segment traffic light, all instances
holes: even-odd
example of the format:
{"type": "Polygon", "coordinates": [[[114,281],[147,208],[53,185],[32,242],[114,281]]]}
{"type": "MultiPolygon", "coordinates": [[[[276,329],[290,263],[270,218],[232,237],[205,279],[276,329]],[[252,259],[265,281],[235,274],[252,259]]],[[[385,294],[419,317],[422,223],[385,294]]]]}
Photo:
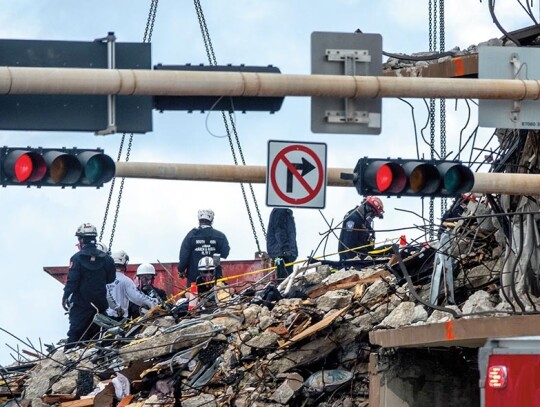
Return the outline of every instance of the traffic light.
{"type": "MultiPolygon", "coordinates": [[[[273,113],[280,110],[284,97],[232,97],[210,96],[154,96],[154,109],[161,111],[173,110],[178,111],[185,110],[189,112],[198,111],[204,112],[212,110],[219,111],[236,111],[240,112],[253,111],[266,111],[273,113]]],[[[241,72],[281,74],[279,68],[271,66],[258,66],[232,65],[218,66],[196,65],[165,65],[159,64],[153,67],[157,70],[196,71],[215,72],[241,72]]]]}
{"type": "Polygon", "coordinates": [[[115,174],[115,163],[112,158],[104,154],[102,149],[81,149],[73,148],[69,149],[63,148],[59,149],[41,148],[22,148],[2,147],[0,151],[0,182],[4,187],[8,185],[42,186],[79,187],[87,186],[100,188],[104,183],[111,181],[115,174]]]}
{"type": "Polygon", "coordinates": [[[411,196],[452,197],[471,190],[474,184],[474,175],[470,168],[457,161],[432,160],[382,159],[373,159],[365,157],[359,160],[355,168],[353,181],[359,194],[364,195],[411,196]]]}

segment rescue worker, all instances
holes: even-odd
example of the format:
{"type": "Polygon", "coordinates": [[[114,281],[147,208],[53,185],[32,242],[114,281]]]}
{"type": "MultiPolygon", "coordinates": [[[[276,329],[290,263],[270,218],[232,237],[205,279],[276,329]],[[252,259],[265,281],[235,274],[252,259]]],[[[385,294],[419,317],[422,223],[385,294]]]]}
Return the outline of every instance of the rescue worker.
{"type": "Polygon", "coordinates": [[[114,282],[107,285],[107,298],[109,303],[109,307],[106,314],[114,318],[133,317],[129,314],[130,302],[138,306],[143,306],[149,309],[161,302],[154,298],[148,296],[138,289],[134,281],[129,278],[125,274],[129,260],[129,255],[123,250],[112,252],[112,256],[116,269],[116,278],[114,282]]]}
{"type": "Polygon", "coordinates": [[[213,258],[208,256],[206,256],[201,258],[198,264],[198,268],[199,274],[196,280],[197,288],[199,295],[205,294],[211,290],[214,286],[216,282],[216,278],[215,271],[216,269],[213,258]]]}
{"type": "MultiPolygon", "coordinates": [[[[227,238],[224,233],[212,227],[214,216],[214,212],[210,209],[203,209],[198,211],[199,226],[191,230],[185,237],[181,245],[179,256],[178,270],[180,278],[185,278],[187,275],[187,288],[194,282],[195,282],[199,274],[198,267],[198,263],[202,257],[214,257],[227,258],[230,251],[230,247],[227,238]]],[[[218,278],[222,276],[217,275],[218,278]]]]}
{"type": "Polygon", "coordinates": [[[148,263],[142,263],[137,267],[136,277],[138,281],[138,287],[141,292],[151,298],[160,303],[167,300],[167,295],[164,290],[154,286],[154,282],[156,274],[155,268],[152,264],[148,263]]]}
{"type": "Polygon", "coordinates": [[[446,228],[445,223],[448,219],[461,217],[468,205],[470,201],[476,202],[477,200],[474,195],[469,193],[470,194],[463,194],[454,200],[454,201],[448,210],[442,215],[441,219],[441,223],[438,232],[438,238],[439,240],[443,232],[446,228]]]}
{"type": "Polygon", "coordinates": [[[369,245],[375,241],[375,234],[373,228],[373,217],[383,218],[384,209],[381,199],[375,196],[366,196],[360,205],[349,211],[345,216],[342,223],[342,227],[339,239],[338,249],[341,261],[351,259],[357,256],[361,257],[365,257],[370,247],[365,247],[354,250],[348,250],[355,248],[369,245]]]}
{"type": "Polygon", "coordinates": [[[218,280],[220,266],[213,257],[205,256],[199,261],[198,265],[199,275],[196,280],[197,290],[197,295],[199,303],[198,309],[205,310],[207,307],[225,303],[231,300],[231,293],[226,283],[218,280]]]}
{"type": "Polygon", "coordinates": [[[70,258],[70,265],[62,300],[62,307],[69,312],[69,326],[67,342],[65,349],[69,349],[77,346],[77,342],[92,339],[99,331],[99,326],[93,323],[93,318],[97,312],[104,313],[108,307],[106,285],[115,281],[115,271],[114,262],[111,256],[96,247],[97,228],[89,223],[83,223],[77,230],[75,235],[78,239],[80,250],[70,258]]]}
{"type": "MultiPolygon", "coordinates": [[[[285,264],[293,262],[297,259],[298,253],[296,238],[296,231],[295,222],[292,210],[288,208],[274,208],[271,212],[268,225],[266,238],[267,252],[270,257],[274,259],[274,264],[278,263],[277,259],[281,259],[285,264]]],[[[293,265],[285,266],[286,275],[279,275],[283,268],[278,265],[277,269],[278,273],[278,278],[286,278],[293,270],[293,265]]]]}

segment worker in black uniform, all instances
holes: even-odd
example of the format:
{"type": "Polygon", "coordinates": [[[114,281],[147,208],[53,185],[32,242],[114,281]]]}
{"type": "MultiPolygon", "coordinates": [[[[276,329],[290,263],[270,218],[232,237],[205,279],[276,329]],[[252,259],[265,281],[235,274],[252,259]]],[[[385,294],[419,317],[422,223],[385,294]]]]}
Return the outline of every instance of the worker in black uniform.
{"type": "Polygon", "coordinates": [[[296,238],[296,231],[295,222],[292,210],[288,208],[274,208],[271,212],[268,225],[266,238],[267,252],[270,258],[274,259],[274,263],[277,267],[278,278],[286,278],[293,270],[293,265],[285,266],[284,269],[287,275],[281,275],[283,268],[281,264],[277,264],[280,258],[286,264],[294,262],[298,256],[298,252],[296,238]]]}
{"type": "Polygon", "coordinates": [[[462,194],[454,200],[452,204],[442,216],[441,219],[441,223],[438,230],[438,238],[439,240],[444,230],[446,230],[445,222],[447,222],[447,219],[457,218],[461,217],[468,205],[470,201],[476,202],[476,197],[472,194],[468,193],[466,194],[462,194]]]}
{"type": "Polygon", "coordinates": [[[155,278],[156,274],[155,268],[152,264],[148,263],[143,263],[138,266],[136,273],[136,277],[138,281],[138,289],[147,296],[156,300],[160,303],[167,300],[167,296],[166,292],[162,289],[154,285],[155,278]]]}
{"type": "Polygon", "coordinates": [[[69,312],[69,322],[70,326],[67,335],[67,343],[65,347],[67,349],[77,346],[77,342],[92,339],[99,331],[99,327],[92,322],[96,313],[105,313],[108,307],[106,284],[112,283],[116,277],[116,272],[113,258],[104,251],[97,248],[96,243],[97,231],[96,227],[89,223],[85,223],[78,228],[75,234],[78,238],[80,250],[71,257],[69,270],[62,300],[62,307],[69,312]]]}
{"type": "MultiPolygon", "coordinates": [[[[178,270],[180,278],[187,278],[187,286],[189,287],[193,281],[194,283],[199,275],[198,264],[202,257],[223,258],[227,258],[230,251],[230,247],[227,238],[224,233],[212,227],[214,216],[214,212],[210,209],[203,209],[198,211],[199,226],[193,229],[187,234],[180,247],[178,270]]],[[[216,276],[218,279],[222,276],[216,276]]]]}
{"type": "Polygon", "coordinates": [[[349,211],[345,216],[342,223],[342,227],[339,239],[338,249],[340,258],[340,261],[351,259],[357,257],[365,257],[367,253],[371,248],[367,247],[374,242],[373,218],[377,217],[382,219],[384,211],[383,204],[380,198],[371,196],[367,196],[360,205],[349,211]],[[359,248],[354,250],[349,249],[359,248]]]}
{"type": "MultiPolygon", "coordinates": [[[[167,300],[167,293],[162,289],[154,285],[156,273],[155,268],[151,263],[143,263],[138,266],[135,277],[137,284],[137,289],[143,294],[148,297],[157,304],[164,304],[167,300]]],[[[146,306],[140,306],[130,301],[129,306],[129,315],[133,318],[139,317],[147,312],[149,308],[146,306]]]]}

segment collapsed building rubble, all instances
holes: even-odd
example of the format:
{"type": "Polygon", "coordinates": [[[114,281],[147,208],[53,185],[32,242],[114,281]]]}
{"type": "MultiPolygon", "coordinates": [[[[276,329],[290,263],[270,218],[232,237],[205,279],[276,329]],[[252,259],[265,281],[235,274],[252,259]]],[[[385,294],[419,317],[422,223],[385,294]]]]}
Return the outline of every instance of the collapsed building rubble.
{"type": "Polygon", "coordinates": [[[258,290],[245,290],[229,297],[228,302],[215,304],[200,297],[199,307],[188,312],[184,302],[156,307],[138,320],[103,328],[101,338],[67,352],[60,346],[43,353],[33,350],[37,359],[24,365],[1,368],[0,398],[7,406],[151,406],[270,406],[289,405],[364,406],[368,404],[370,374],[368,368],[369,353],[378,351],[368,340],[369,331],[432,323],[451,319],[503,314],[507,309],[497,290],[503,255],[496,238],[498,226],[496,217],[475,218],[476,213],[490,213],[488,206],[472,201],[464,218],[453,221],[450,247],[447,251],[453,263],[452,278],[443,278],[435,305],[429,303],[437,246],[424,244],[397,249],[387,257],[386,262],[356,269],[347,267],[336,270],[327,265],[313,263],[300,268],[282,284],[272,282],[258,290]],[[284,295],[288,288],[293,295],[284,295]]]}
{"type": "MultiPolygon", "coordinates": [[[[285,405],[368,406],[369,386],[374,375],[369,366],[370,353],[380,353],[381,368],[406,379],[421,376],[422,362],[408,372],[398,371],[389,361],[389,351],[370,344],[369,332],[435,324],[456,319],[477,318],[536,312],[539,293],[537,254],[538,238],[536,201],[527,197],[486,197],[469,203],[462,217],[448,220],[446,237],[436,242],[395,247],[382,256],[368,261],[339,264],[311,259],[314,263],[298,268],[288,280],[234,293],[216,304],[200,298],[199,307],[187,312],[182,302],[159,306],[140,319],[107,326],[105,320],[102,337],[66,353],[60,345],[43,351],[27,343],[29,360],[0,368],[0,403],[7,406],[192,406],[280,406],[285,405]]],[[[489,157],[494,173],[519,168],[529,171],[538,168],[538,133],[499,131],[497,135],[501,146],[495,157],[489,157]]],[[[389,59],[387,69],[409,68],[407,61],[389,59]]],[[[410,61],[411,75],[418,75],[413,71],[429,63],[410,61]]],[[[463,369],[463,376],[471,373],[464,364],[456,364],[456,369],[463,369]]],[[[461,52],[454,55],[474,54],[476,46],[461,52]]],[[[397,352],[397,357],[405,360],[411,355],[397,352]]],[[[431,405],[444,405],[431,398],[431,405]]],[[[417,353],[413,356],[418,361],[424,355],[417,353]]],[[[425,387],[432,385],[428,376],[425,387]]],[[[489,45],[499,45],[495,39],[489,45]]]]}

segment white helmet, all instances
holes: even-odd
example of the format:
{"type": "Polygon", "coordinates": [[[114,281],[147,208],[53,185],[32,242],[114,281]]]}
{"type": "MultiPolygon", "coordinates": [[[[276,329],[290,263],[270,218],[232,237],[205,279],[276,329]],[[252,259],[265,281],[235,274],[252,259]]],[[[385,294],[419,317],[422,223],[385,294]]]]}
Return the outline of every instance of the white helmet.
{"type": "Polygon", "coordinates": [[[201,220],[208,220],[209,222],[213,222],[214,218],[214,214],[213,210],[209,209],[202,209],[198,211],[198,219],[201,220]]]}
{"type": "Polygon", "coordinates": [[[89,223],[85,223],[81,225],[80,225],[77,230],[75,236],[80,237],[96,237],[97,235],[97,228],[93,225],[89,223]]]}
{"type": "Polygon", "coordinates": [[[97,242],[96,244],[96,248],[100,251],[104,253],[108,254],[108,246],[101,242],[97,242]]]}
{"type": "Polygon", "coordinates": [[[214,261],[212,257],[202,257],[198,263],[198,270],[201,271],[211,271],[215,269],[214,261]]]}
{"type": "Polygon", "coordinates": [[[129,256],[128,255],[124,250],[119,250],[121,251],[116,251],[112,253],[112,256],[114,260],[114,264],[117,265],[126,266],[129,260],[129,256]]]}
{"type": "Polygon", "coordinates": [[[136,276],[145,275],[156,275],[156,273],[155,269],[153,265],[149,263],[142,263],[137,269],[136,276]]]}

